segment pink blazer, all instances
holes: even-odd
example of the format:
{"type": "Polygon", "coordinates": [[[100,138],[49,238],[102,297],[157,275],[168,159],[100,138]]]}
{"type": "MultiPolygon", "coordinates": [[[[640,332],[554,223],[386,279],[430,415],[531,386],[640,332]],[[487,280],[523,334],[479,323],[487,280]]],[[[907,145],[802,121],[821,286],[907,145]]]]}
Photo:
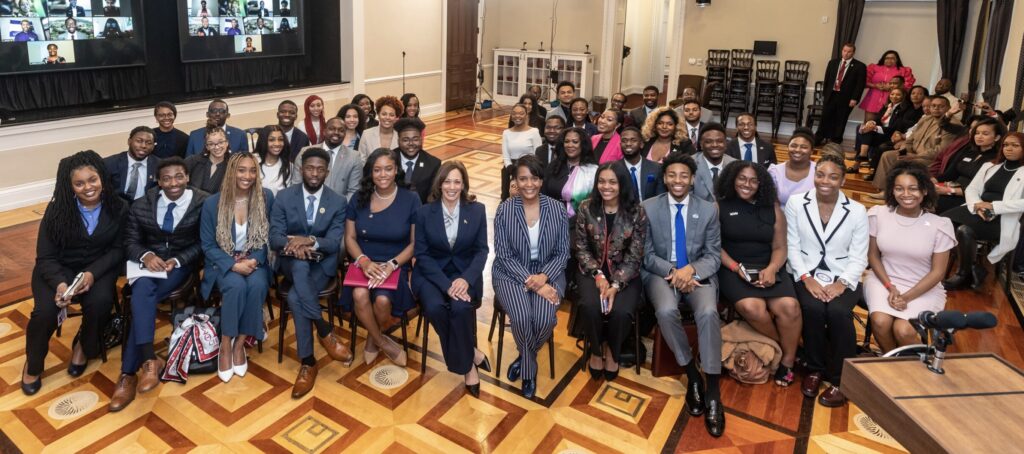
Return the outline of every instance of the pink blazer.
{"type": "MultiPolygon", "coordinates": [[[[621,150],[620,141],[620,136],[616,131],[612,136],[602,154],[599,160],[599,164],[620,160],[624,157],[621,150]]],[[[602,137],[600,134],[596,134],[591,137],[592,147],[596,148],[602,137]]]]}

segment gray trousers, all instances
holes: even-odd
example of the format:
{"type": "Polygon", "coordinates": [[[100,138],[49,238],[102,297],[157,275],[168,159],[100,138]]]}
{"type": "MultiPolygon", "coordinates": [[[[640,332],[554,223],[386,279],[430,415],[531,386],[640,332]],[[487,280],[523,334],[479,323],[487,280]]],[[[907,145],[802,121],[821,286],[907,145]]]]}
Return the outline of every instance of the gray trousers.
{"type": "Polygon", "coordinates": [[[644,285],[647,298],[654,308],[662,336],[675,356],[678,364],[684,367],[693,360],[691,347],[681,322],[681,316],[678,305],[682,301],[689,304],[694,314],[698,335],[698,344],[703,372],[711,374],[720,374],[722,363],[722,343],[720,318],[717,309],[718,290],[716,284],[709,283],[702,287],[698,287],[688,294],[675,291],[666,280],[657,276],[649,276],[644,285]]]}

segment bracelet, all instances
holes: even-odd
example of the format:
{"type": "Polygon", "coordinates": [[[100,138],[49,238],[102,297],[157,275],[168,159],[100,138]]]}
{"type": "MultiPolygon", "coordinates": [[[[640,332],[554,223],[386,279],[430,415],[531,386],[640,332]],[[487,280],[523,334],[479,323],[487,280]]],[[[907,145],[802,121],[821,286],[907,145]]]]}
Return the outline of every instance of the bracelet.
{"type": "Polygon", "coordinates": [[[742,265],[738,262],[734,262],[732,266],[729,267],[732,272],[736,272],[739,268],[742,265]]]}
{"type": "Polygon", "coordinates": [[[365,254],[360,254],[355,260],[356,266],[361,269],[362,269],[362,264],[361,260],[364,258],[369,259],[365,254]]]}
{"type": "Polygon", "coordinates": [[[892,290],[896,286],[890,281],[883,284],[884,288],[888,290],[892,290]]]}
{"type": "Polygon", "coordinates": [[[806,273],[802,275],[801,275],[799,279],[801,282],[806,280],[812,277],[810,274],[806,273]]]}

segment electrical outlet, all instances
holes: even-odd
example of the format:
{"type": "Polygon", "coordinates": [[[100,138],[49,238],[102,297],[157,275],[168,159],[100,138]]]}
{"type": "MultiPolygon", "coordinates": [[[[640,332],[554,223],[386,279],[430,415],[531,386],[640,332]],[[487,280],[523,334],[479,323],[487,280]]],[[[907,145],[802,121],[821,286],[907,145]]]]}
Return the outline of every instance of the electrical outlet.
{"type": "Polygon", "coordinates": [[[821,16],[821,23],[823,24],[828,23],[828,16],[821,16]]]}
{"type": "Polygon", "coordinates": [[[697,60],[697,59],[692,57],[688,59],[689,66],[690,65],[695,65],[697,60]]]}
{"type": "Polygon", "coordinates": [[[697,65],[699,66],[703,66],[704,64],[704,59],[702,58],[697,58],[697,65]]]}

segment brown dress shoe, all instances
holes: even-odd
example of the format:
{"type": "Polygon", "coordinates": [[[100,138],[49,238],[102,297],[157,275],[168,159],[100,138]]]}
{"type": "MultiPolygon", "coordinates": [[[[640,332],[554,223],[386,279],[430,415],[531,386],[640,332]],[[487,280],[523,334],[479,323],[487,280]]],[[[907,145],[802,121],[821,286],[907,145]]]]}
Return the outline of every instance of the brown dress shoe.
{"type": "Polygon", "coordinates": [[[312,390],[317,374],[317,370],[316,366],[305,365],[301,365],[298,375],[293,388],[292,397],[295,398],[300,398],[312,390]]]}
{"type": "Polygon", "coordinates": [[[845,397],[841,392],[839,386],[831,385],[818,397],[818,402],[825,407],[839,407],[844,405],[846,401],[845,397]]]}
{"type": "Polygon", "coordinates": [[[136,389],[138,382],[138,378],[134,375],[122,374],[119,379],[109,405],[109,411],[114,412],[122,410],[132,402],[136,395],[136,389]]]}
{"type": "Polygon", "coordinates": [[[804,376],[801,385],[801,390],[805,397],[812,398],[817,397],[822,379],[820,372],[812,372],[804,376]]]}
{"type": "Polygon", "coordinates": [[[319,338],[319,342],[333,360],[339,361],[346,365],[346,366],[352,363],[353,357],[351,350],[347,347],[333,331],[325,337],[319,338]]]}
{"type": "Polygon", "coordinates": [[[141,373],[138,380],[138,393],[145,393],[150,391],[157,387],[160,383],[160,375],[166,363],[161,359],[158,358],[145,361],[142,365],[141,369],[141,373]]]}

